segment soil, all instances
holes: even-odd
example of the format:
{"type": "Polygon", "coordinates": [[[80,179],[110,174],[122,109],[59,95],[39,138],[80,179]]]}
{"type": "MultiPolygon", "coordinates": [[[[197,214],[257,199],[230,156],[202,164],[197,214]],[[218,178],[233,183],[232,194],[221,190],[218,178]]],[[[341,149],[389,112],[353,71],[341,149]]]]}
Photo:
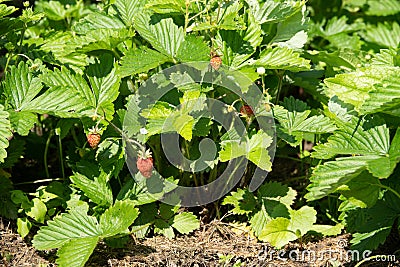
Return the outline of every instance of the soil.
{"type": "MultiPolygon", "coordinates": [[[[239,225],[231,225],[218,221],[213,221],[192,234],[169,239],[161,236],[156,236],[140,240],[131,239],[122,249],[109,248],[105,243],[100,243],[86,265],[91,267],[104,266],[116,267],[157,266],[194,266],[198,267],[207,266],[258,266],[273,267],[278,266],[301,267],[344,266],[348,267],[356,265],[347,258],[348,250],[347,246],[350,236],[346,234],[335,237],[326,237],[322,239],[316,239],[303,243],[295,242],[284,247],[280,254],[265,243],[260,243],[239,225]],[[307,251],[314,251],[316,256],[315,260],[307,251]],[[289,251],[293,252],[290,260],[289,251]]],[[[37,251],[30,245],[29,238],[24,241],[15,231],[15,224],[0,218],[0,245],[1,251],[0,266],[8,267],[13,266],[55,266],[56,251],[37,251]]],[[[400,266],[400,261],[387,263],[367,262],[361,267],[372,266],[385,266],[391,267],[400,266]]]]}

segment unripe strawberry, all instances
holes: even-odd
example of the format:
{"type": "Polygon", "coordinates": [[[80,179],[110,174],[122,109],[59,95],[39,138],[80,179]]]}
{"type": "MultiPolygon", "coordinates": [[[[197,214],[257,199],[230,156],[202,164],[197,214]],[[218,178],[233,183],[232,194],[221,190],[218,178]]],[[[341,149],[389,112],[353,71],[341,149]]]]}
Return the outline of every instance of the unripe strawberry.
{"type": "Polygon", "coordinates": [[[153,164],[153,159],[149,150],[148,150],[144,153],[142,153],[138,155],[137,164],[136,162],[137,167],[140,172],[145,178],[149,178],[152,176],[153,164]]]}
{"type": "Polygon", "coordinates": [[[240,108],[240,112],[242,116],[253,116],[254,114],[252,108],[248,105],[244,105],[240,108]]]}
{"type": "Polygon", "coordinates": [[[222,64],[222,60],[220,56],[216,55],[212,57],[210,61],[210,64],[214,70],[219,70],[219,68],[220,68],[222,64]]]}

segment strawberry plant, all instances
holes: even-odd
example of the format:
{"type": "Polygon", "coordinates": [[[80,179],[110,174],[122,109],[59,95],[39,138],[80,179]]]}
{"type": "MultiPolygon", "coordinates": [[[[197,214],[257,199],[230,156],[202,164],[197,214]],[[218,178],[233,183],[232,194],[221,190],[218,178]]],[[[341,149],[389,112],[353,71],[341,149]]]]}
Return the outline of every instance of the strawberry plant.
{"type": "Polygon", "coordinates": [[[391,233],[399,234],[399,221],[400,101],[399,5],[397,0],[297,1],[282,0],[186,1],[173,0],[57,1],[36,0],[18,7],[0,0],[0,194],[1,198],[0,215],[17,221],[18,231],[23,238],[33,233],[33,245],[40,250],[57,249],[59,266],[84,266],[98,243],[103,240],[110,246],[124,244],[132,234],[139,238],[161,234],[173,239],[177,235],[189,234],[200,227],[200,220],[222,219],[247,223],[259,240],[280,248],[311,233],[336,235],[346,231],[352,234],[351,247],[360,251],[377,249],[391,233]],[[295,169],[286,177],[282,174],[293,165],[295,169]]]}

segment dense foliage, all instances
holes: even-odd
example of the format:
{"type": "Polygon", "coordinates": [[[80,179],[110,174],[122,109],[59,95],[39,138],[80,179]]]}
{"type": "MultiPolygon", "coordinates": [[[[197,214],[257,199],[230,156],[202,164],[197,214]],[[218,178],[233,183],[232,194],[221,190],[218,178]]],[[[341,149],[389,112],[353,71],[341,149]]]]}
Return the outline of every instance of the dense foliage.
{"type": "Polygon", "coordinates": [[[373,250],[383,243],[391,232],[399,233],[400,201],[400,33],[400,3],[396,0],[345,0],[341,1],[243,0],[224,1],[168,0],[112,0],[92,3],[80,0],[38,1],[17,7],[0,0],[0,66],[1,70],[0,103],[0,215],[17,221],[19,235],[24,237],[33,232],[33,245],[40,250],[59,248],[57,263],[61,266],[83,266],[101,239],[111,246],[122,246],[132,233],[140,238],[159,233],[172,238],[177,234],[187,234],[200,227],[200,219],[206,221],[215,218],[247,223],[258,239],[279,248],[308,234],[336,235],[346,231],[352,234],[352,249],[373,250]],[[244,176],[227,196],[203,207],[183,208],[178,198],[165,203],[159,201],[165,193],[174,192],[175,186],[198,186],[213,182],[229,166],[229,162],[239,158],[248,160],[244,176]],[[182,155],[194,162],[202,155],[201,142],[206,137],[217,144],[204,166],[174,166],[162,150],[161,137],[164,133],[177,133],[182,155]],[[199,116],[208,98],[223,101],[227,112],[239,117],[245,127],[245,137],[238,132],[223,130],[216,121],[199,116]],[[297,163],[298,179],[284,183],[267,179],[256,191],[251,185],[251,177],[259,172],[281,172],[273,163],[272,145],[276,158],[297,163]],[[165,82],[156,73],[186,63],[196,72],[227,82],[233,75],[238,81],[238,94],[229,93],[221,84],[196,81],[176,67],[165,82]],[[146,85],[157,80],[163,86],[172,85],[173,90],[153,103],[149,102],[155,91],[146,91],[146,85]],[[130,158],[135,162],[143,159],[134,171],[127,167],[129,141],[133,136],[143,153],[130,158]],[[274,118],[276,136],[262,128],[256,120],[266,114],[274,118]],[[253,81],[261,97],[252,103],[245,101],[253,81]],[[151,192],[151,183],[162,184],[159,190],[151,192]]]}

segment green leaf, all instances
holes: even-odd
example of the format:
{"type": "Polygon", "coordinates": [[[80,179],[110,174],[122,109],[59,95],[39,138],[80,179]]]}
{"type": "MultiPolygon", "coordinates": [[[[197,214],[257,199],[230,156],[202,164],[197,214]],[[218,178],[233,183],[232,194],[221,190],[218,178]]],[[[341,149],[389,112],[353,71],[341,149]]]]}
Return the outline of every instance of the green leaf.
{"type": "Polygon", "coordinates": [[[9,145],[8,137],[12,136],[11,131],[11,125],[9,119],[8,120],[9,115],[8,113],[4,111],[4,106],[0,104],[0,163],[4,162],[4,160],[7,156],[7,152],[6,149],[9,145]]]}
{"type": "Polygon", "coordinates": [[[32,201],[32,205],[33,204],[30,209],[26,211],[26,215],[32,218],[38,222],[40,223],[44,223],[46,212],[47,214],[47,208],[45,204],[39,199],[38,198],[34,198],[32,201]]]}
{"type": "Polygon", "coordinates": [[[13,6],[9,6],[4,4],[0,4],[0,18],[7,16],[13,13],[17,10],[19,9],[13,6]]]}
{"type": "Polygon", "coordinates": [[[23,155],[25,150],[25,146],[26,142],[23,140],[16,139],[12,139],[10,142],[9,146],[7,149],[7,157],[4,162],[5,163],[0,163],[0,168],[4,168],[3,169],[12,167],[20,160],[23,155]]]}
{"type": "Polygon", "coordinates": [[[112,205],[113,201],[113,197],[112,193],[111,188],[108,182],[108,178],[106,173],[102,172],[99,177],[96,177],[92,180],[81,174],[77,172],[72,176],[70,178],[74,185],[83,191],[86,196],[91,200],[97,204],[101,205],[108,206],[112,205]]]}
{"type": "Polygon", "coordinates": [[[309,70],[310,68],[310,61],[300,57],[300,53],[296,52],[295,51],[285,47],[277,47],[273,48],[269,47],[261,52],[260,57],[257,61],[254,62],[254,66],[261,66],[267,69],[277,69],[288,70],[294,72],[309,70]]]}
{"type": "Polygon", "coordinates": [[[399,47],[400,41],[400,25],[395,21],[391,24],[388,22],[383,23],[379,23],[376,25],[367,25],[364,32],[362,35],[365,40],[369,42],[374,43],[380,46],[390,48],[390,47],[395,48],[399,47]]]}
{"type": "Polygon", "coordinates": [[[102,237],[107,237],[115,235],[126,232],[129,232],[128,228],[135,220],[138,216],[139,213],[132,201],[126,200],[124,201],[116,201],[114,205],[105,211],[100,217],[100,226],[102,234],[102,237]]]}
{"type": "Polygon", "coordinates": [[[153,47],[155,49],[171,58],[175,57],[180,46],[184,40],[184,35],[183,30],[174,23],[172,18],[159,19],[154,16],[150,17],[147,13],[139,13],[135,18],[135,22],[134,24],[135,28],[143,38],[147,40],[153,47]]]}
{"type": "Polygon", "coordinates": [[[154,232],[157,233],[162,234],[167,237],[170,238],[174,238],[175,236],[174,230],[173,229],[171,225],[167,222],[161,219],[156,219],[154,222],[154,227],[155,225],[154,232]]]}
{"type": "Polygon", "coordinates": [[[379,179],[373,176],[367,172],[360,173],[360,175],[353,179],[344,186],[340,187],[338,190],[350,203],[358,207],[364,208],[368,207],[372,207],[376,202],[378,200],[382,185],[379,181],[379,179]]]}
{"type": "Polygon", "coordinates": [[[256,49],[261,43],[262,39],[262,33],[260,25],[256,22],[253,16],[249,13],[246,30],[239,31],[235,31],[221,30],[217,36],[216,40],[217,44],[221,47],[220,50],[223,55],[223,64],[237,68],[246,60],[249,59],[256,49]]]}
{"type": "Polygon", "coordinates": [[[285,20],[278,23],[277,27],[277,31],[274,37],[271,41],[271,43],[276,43],[282,47],[287,47],[293,49],[298,49],[302,48],[307,41],[308,37],[307,31],[308,27],[309,18],[307,17],[308,11],[307,13],[306,9],[304,5],[303,8],[290,17],[285,20]]]}
{"type": "Polygon", "coordinates": [[[44,12],[45,16],[51,20],[56,21],[64,20],[66,16],[66,10],[63,4],[62,4],[58,1],[50,1],[46,2],[38,2],[37,8],[42,11],[44,12]]]}
{"type": "Polygon", "coordinates": [[[336,95],[340,100],[353,105],[355,109],[361,115],[379,112],[389,112],[392,110],[400,108],[400,98],[398,94],[400,69],[399,67],[392,67],[372,65],[372,66],[361,68],[359,70],[349,73],[339,74],[332,78],[328,78],[324,81],[327,86],[325,91],[328,96],[332,97],[336,95]]]}
{"type": "MultiPolygon", "coordinates": [[[[183,0],[149,0],[145,7],[150,9],[156,13],[162,13],[160,14],[169,13],[180,13],[184,14],[186,9],[185,1],[183,0]]],[[[193,5],[189,5],[190,8],[193,5]]]]}
{"type": "MultiPolygon", "coordinates": [[[[74,24],[72,28],[76,33],[84,35],[91,31],[95,30],[104,29],[122,29],[126,28],[123,22],[116,16],[111,16],[103,13],[95,12],[91,12],[82,19],[77,22],[79,23],[74,24]]],[[[70,40],[72,39],[67,39],[70,40]]]]}
{"type": "Polygon", "coordinates": [[[187,62],[204,61],[208,61],[209,59],[209,55],[210,49],[207,44],[203,41],[203,39],[194,35],[186,35],[183,42],[180,46],[177,52],[176,57],[180,62],[187,62]]]}
{"type": "Polygon", "coordinates": [[[365,12],[366,15],[373,16],[386,16],[393,15],[400,12],[400,2],[396,0],[368,0],[367,2],[368,8],[365,12]]]}
{"type": "Polygon", "coordinates": [[[32,226],[32,223],[28,220],[29,219],[25,217],[23,218],[17,218],[17,231],[19,235],[23,238],[25,238],[29,233],[32,226]]]}
{"type": "Polygon", "coordinates": [[[51,88],[52,87],[60,86],[65,87],[72,87],[76,89],[78,93],[83,98],[87,100],[88,104],[94,107],[96,106],[96,99],[91,89],[88,85],[83,76],[78,74],[74,74],[64,67],[62,66],[61,71],[55,67],[54,71],[49,71],[43,74],[41,78],[44,83],[51,88]]]}
{"type": "MultiPolygon", "coordinates": [[[[352,24],[347,23],[348,19],[345,15],[339,18],[335,16],[335,17],[329,19],[325,27],[325,29],[320,29],[322,34],[325,38],[333,37],[344,33],[349,33],[359,30],[363,29],[365,26],[364,24],[360,22],[356,22],[352,24]]],[[[347,38],[349,36],[346,34],[347,38]]]]}
{"type": "Polygon", "coordinates": [[[174,227],[179,233],[183,234],[187,234],[191,232],[200,227],[200,223],[196,216],[194,215],[190,212],[183,212],[179,214],[178,214],[173,218],[172,227],[174,227]]]}
{"type": "Polygon", "coordinates": [[[124,22],[126,26],[131,26],[133,22],[135,15],[141,12],[143,9],[145,2],[146,1],[140,0],[133,0],[135,1],[129,0],[117,0],[113,3],[120,17],[124,22]]]}
{"type": "Polygon", "coordinates": [[[298,238],[295,233],[288,230],[290,224],[290,220],[286,218],[276,218],[267,223],[263,229],[258,237],[260,240],[269,242],[272,246],[280,248],[287,244],[288,242],[296,240],[298,238]]]}
{"type": "Polygon", "coordinates": [[[277,182],[268,182],[260,187],[258,190],[257,195],[258,200],[261,205],[260,209],[254,213],[250,220],[251,227],[254,232],[256,236],[259,236],[265,225],[273,219],[281,217],[284,218],[289,218],[289,211],[290,207],[294,200],[296,196],[296,191],[291,188],[281,184],[277,182]]]}
{"type": "Polygon", "coordinates": [[[351,122],[339,125],[340,128],[331,135],[326,143],[315,146],[312,155],[312,157],[323,159],[331,158],[336,155],[363,155],[380,156],[385,157],[389,152],[390,142],[389,129],[384,125],[380,125],[377,122],[375,127],[369,127],[367,119],[358,125],[358,118],[353,118],[351,122]]]}
{"type": "Polygon", "coordinates": [[[68,41],[67,45],[74,48],[73,52],[80,53],[87,53],[95,51],[107,50],[111,52],[114,52],[115,47],[122,42],[134,36],[134,31],[123,28],[121,29],[96,29],[86,32],[84,35],[78,36],[68,41]]]}
{"type": "Polygon", "coordinates": [[[295,240],[305,234],[312,229],[313,225],[316,221],[316,212],[312,207],[304,206],[298,210],[290,210],[290,219],[284,218],[277,218],[270,221],[266,225],[259,236],[260,240],[269,242],[273,246],[278,248],[282,247],[291,241],[295,240]]]}
{"type": "Polygon", "coordinates": [[[358,156],[356,157],[337,158],[335,161],[329,161],[323,164],[316,167],[313,171],[312,175],[310,179],[311,184],[307,188],[309,192],[304,196],[308,201],[315,200],[319,199],[326,196],[331,193],[335,192],[340,186],[344,185],[362,173],[366,168],[366,161],[370,160],[375,158],[372,156],[368,157],[364,156],[358,156]]]}
{"type": "Polygon", "coordinates": [[[80,113],[87,109],[86,101],[80,97],[75,90],[71,86],[68,90],[64,90],[61,86],[51,88],[30,102],[25,105],[24,110],[36,113],[43,114],[49,114],[61,117],[68,118],[75,117],[79,117],[80,113]]]}
{"type": "Polygon", "coordinates": [[[293,204],[297,194],[297,192],[293,189],[292,188],[277,182],[268,182],[260,187],[258,190],[258,197],[263,199],[266,200],[270,200],[279,202],[283,204],[288,208],[293,204]]]}
{"type": "Polygon", "coordinates": [[[323,225],[315,224],[311,227],[310,231],[313,231],[321,234],[324,236],[334,236],[339,235],[341,234],[343,229],[344,229],[344,225],[340,223],[337,224],[333,226],[331,225],[323,225]]]}
{"type": "Polygon", "coordinates": [[[124,155],[125,153],[122,148],[122,141],[118,138],[107,138],[99,144],[97,149],[95,158],[99,163],[103,170],[107,173],[113,171],[117,173],[121,170],[124,163],[124,155]]]}
{"type": "Polygon", "coordinates": [[[57,255],[59,258],[56,260],[56,264],[61,267],[83,267],[93,252],[100,238],[97,235],[92,237],[86,237],[72,240],[66,243],[58,250],[57,255]]]}
{"type": "Polygon", "coordinates": [[[177,133],[179,133],[185,140],[190,141],[192,140],[192,135],[194,123],[194,118],[191,116],[187,114],[177,114],[174,118],[173,122],[173,126],[177,133]]]}
{"type": "Polygon", "coordinates": [[[122,77],[123,77],[149,71],[170,60],[170,58],[154,50],[150,49],[146,47],[139,47],[141,48],[130,49],[126,52],[125,56],[121,58],[121,65],[117,73],[122,77]]]}
{"type": "Polygon", "coordinates": [[[253,194],[246,189],[243,189],[245,190],[239,188],[236,192],[231,192],[231,195],[225,197],[221,205],[225,205],[230,204],[234,206],[234,208],[230,210],[232,213],[240,215],[244,214],[248,214],[254,211],[254,207],[256,206],[257,201],[253,194]]]}
{"type": "Polygon", "coordinates": [[[98,237],[101,232],[96,218],[89,216],[81,211],[77,210],[74,210],[67,214],[66,213],[56,217],[52,221],[48,221],[48,225],[42,227],[34,237],[32,242],[35,248],[40,250],[44,250],[49,249],[58,248],[73,240],[90,237],[98,237]]]}
{"type": "Polygon", "coordinates": [[[268,1],[264,2],[262,6],[256,1],[247,0],[250,7],[250,10],[253,14],[256,19],[260,24],[269,23],[274,23],[285,20],[302,9],[305,5],[305,1],[286,1],[282,2],[268,1]]]}
{"type": "Polygon", "coordinates": [[[36,77],[33,77],[33,75],[29,70],[28,66],[22,61],[16,66],[11,66],[9,72],[6,76],[4,83],[4,93],[9,104],[15,111],[20,111],[24,109],[27,104],[28,104],[38,95],[42,88],[42,85],[40,79],[36,77]]]}
{"type": "Polygon", "coordinates": [[[240,140],[225,140],[221,142],[221,149],[219,152],[219,160],[223,162],[227,161],[244,156],[255,164],[260,168],[264,170],[270,170],[272,165],[270,157],[267,148],[272,144],[272,138],[265,133],[261,131],[253,136],[249,140],[241,142],[240,140]]]}

